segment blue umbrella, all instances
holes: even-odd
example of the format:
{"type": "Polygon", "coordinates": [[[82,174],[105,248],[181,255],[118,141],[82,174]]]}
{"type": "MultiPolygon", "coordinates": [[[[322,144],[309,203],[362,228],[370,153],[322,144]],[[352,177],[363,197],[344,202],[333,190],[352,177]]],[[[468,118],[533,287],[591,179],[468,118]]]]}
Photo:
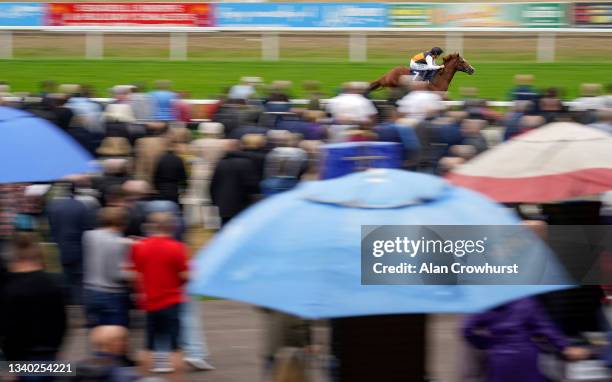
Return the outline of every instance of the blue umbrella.
{"type": "Polygon", "coordinates": [[[201,250],[193,264],[193,277],[189,287],[191,293],[243,301],[311,319],[401,313],[472,312],[483,310],[525,296],[563,288],[555,285],[361,285],[360,251],[361,225],[516,225],[519,220],[505,208],[471,191],[453,186],[439,177],[393,169],[377,169],[328,180],[304,183],[293,190],[262,201],[240,215],[217,235],[208,246],[201,250]]]}
{"type": "Polygon", "coordinates": [[[71,137],[59,128],[47,121],[27,112],[7,107],[0,107],[0,162],[2,166],[0,173],[0,183],[10,183],[48,181],[59,179],[67,175],[94,171],[96,167],[93,163],[93,158],[71,137]]]}

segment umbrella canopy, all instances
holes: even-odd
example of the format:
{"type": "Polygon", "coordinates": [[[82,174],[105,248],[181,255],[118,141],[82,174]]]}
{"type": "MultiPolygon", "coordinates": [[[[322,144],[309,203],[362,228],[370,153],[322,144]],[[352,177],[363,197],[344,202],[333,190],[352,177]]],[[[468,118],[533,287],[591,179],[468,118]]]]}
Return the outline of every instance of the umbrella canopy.
{"type": "Polygon", "coordinates": [[[454,187],[439,177],[391,169],[376,169],[329,180],[304,183],[295,189],[260,202],[239,216],[227,226],[195,258],[189,289],[191,293],[243,301],[308,318],[316,318],[406,313],[441,312],[470,312],[479,311],[520,297],[560,288],[560,286],[516,285],[361,285],[361,225],[505,225],[518,223],[517,218],[506,209],[471,191],[454,187]]]}
{"type": "Polygon", "coordinates": [[[0,107],[0,162],[2,166],[0,173],[0,183],[10,183],[48,181],[59,179],[67,175],[94,171],[96,167],[93,163],[93,158],[69,135],[49,122],[24,111],[6,107],[0,107]]]}
{"type": "Polygon", "coordinates": [[[521,135],[487,151],[479,155],[465,164],[454,169],[447,177],[453,183],[482,193],[499,202],[519,202],[536,203],[553,201],[600,193],[612,189],[612,135],[593,128],[570,122],[559,122],[550,124],[521,135]]]}

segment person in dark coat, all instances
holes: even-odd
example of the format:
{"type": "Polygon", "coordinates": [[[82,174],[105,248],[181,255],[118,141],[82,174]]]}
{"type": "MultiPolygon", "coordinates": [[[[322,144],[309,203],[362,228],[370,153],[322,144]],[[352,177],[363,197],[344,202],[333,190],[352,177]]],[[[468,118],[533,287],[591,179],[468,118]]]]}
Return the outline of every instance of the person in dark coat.
{"type": "Polygon", "coordinates": [[[12,361],[51,361],[55,359],[63,340],[67,326],[66,312],[61,280],[53,275],[44,271],[42,251],[33,233],[29,232],[17,232],[9,248],[9,268],[4,285],[0,290],[0,346],[7,360],[12,361]]]}
{"type": "Polygon", "coordinates": [[[53,110],[52,118],[53,118],[51,122],[55,123],[57,126],[66,131],[70,128],[73,119],[75,115],[71,108],[66,106],[68,99],[67,97],[59,97],[56,99],[56,103],[53,110]]]}
{"type": "Polygon", "coordinates": [[[128,163],[125,159],[113,158],[111,159],[107,159],[103,162],[104,172],[102,176],[93,179],[93,186],[99,193],[100,201],[103,206],[107,206],[112,200],[112,195],[115,191],[116,187],[121,187],[121,185],[130,179],[127,167],[128,163]]]}
{"type": "Polygon", "coordinates": [[[248,207],[252,203],[254,195],[259,192],[258,185],[258,180],[255,167],[250,157],[239,151],[239,142],[231,140],[228,144],[228,149],[226,154],[217,164],[212,177],[210,185],[210,193],[213,204],[218,207],[220,216],[223,224],[225,224],[232,218],[248,207]]]}
{"type": "Polygon", "coordinates": [[[49,204],[47,212],[50,228],[51,237],[58,247],[66,285],[67,292],[69,296],[68,300],[72,304],[77,305],[81,305],[82,293],[83,259],[82,250],[82,236],[84,232],[93,228],[95,222],[92,219],[93,214],[86,204],[74,198],[74,193],[75,185],[69,182],[60,184],[64,196],[53,198],[49,204]]]}
{"type": "Polygon", "coordinates": [[[470,344],[485,351],[487,355],[487,382],[545,382],[546,378],[540,374],[538,367],[538,358],[539,348],[533,338],[544,340],[569,360],[576,360],[585,358],[589,355],[585,349],[569,346],[565,337],[555,326],[535,299],[527,298],[509,303],[479,314],[468,317],[463,330],[465,337],[470,344]]]}
{"type": "Polygon", "coordinates": [[[266,136],[259,134],[248,134],[243,136],[241,140],[242,154],[250,159],[254,166],[258,184],[263,180],[264,176],[265,161],[267,153],[265,149],[266,143],[266,136]]]}
{"type": "Polygon", "coordinates": [[[186,186],[187,178],[184,162],[173,150],[169,150],[160,157],[155,168],[153,178],[153,184],[158,193],[158,198],[162,200],[167,200],[179,204],[179,198],[181,191],[186,186]]]}

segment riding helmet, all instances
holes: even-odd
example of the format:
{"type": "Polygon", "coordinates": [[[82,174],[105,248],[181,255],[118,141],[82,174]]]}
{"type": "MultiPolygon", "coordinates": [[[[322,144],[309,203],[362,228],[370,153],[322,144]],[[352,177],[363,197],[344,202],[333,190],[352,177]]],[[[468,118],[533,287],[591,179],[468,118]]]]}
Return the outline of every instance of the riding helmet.
{"type": "Polygon", "coordinates": [[[443,51],[440,47],[433,47],[430,51],[431,54],[439,56],[440,55],[444,52],[443,51]]]}

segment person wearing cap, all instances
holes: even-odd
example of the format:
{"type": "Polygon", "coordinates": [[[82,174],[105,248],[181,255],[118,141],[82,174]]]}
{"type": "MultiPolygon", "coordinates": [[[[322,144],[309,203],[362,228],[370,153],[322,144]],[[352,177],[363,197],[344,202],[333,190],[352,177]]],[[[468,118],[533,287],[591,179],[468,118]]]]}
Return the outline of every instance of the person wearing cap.
{"type": "Polygon", "coordinates": [[[410,61],[410,68],[415,74],[414,80],[417,80],[417,78],[424,81],[430,81],[438,69],[444,68],[444,65],[436,65],[435,61],[444,51],[438,47],[434,47],[428,51],[419,53],[413,56],[410,61]]]}

